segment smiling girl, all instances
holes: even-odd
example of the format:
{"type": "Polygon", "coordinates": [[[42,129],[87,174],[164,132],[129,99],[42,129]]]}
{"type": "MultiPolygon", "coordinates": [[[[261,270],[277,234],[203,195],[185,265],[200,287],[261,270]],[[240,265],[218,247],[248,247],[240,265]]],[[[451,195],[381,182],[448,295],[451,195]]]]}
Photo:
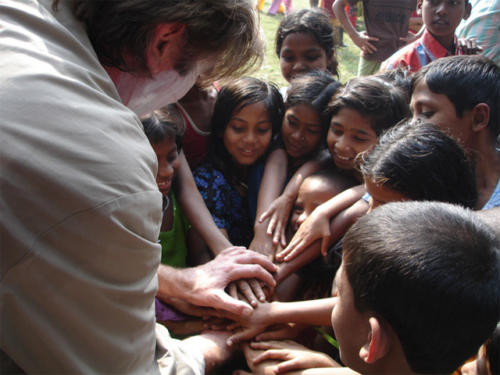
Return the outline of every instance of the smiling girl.
{"type": "Polygon", "coordinates": [[[279,58],[281,71],[284,78],[289,82],[298,76],[313,70],[322,70],[327,71],[336,76],[338,63],[335,57],[334,40],[333,36],[334,32],[330,19],[324,12],[316,8],[305,8],[300,10],[289,13],[281,22],[278,28],[276,36],[276,52],[279,58]]]}
{"type": "Polygon", "coordinates": [[[276,86],[255,78],[246,77],[235,81],[221,88],[215,105],[212,123],[212,131],[207,161],[194,170],[195,182],[217,226],[229,239],[233,245],[248,246],[252,236],[252,221],[251,216],[255,215],[256,199],[264,162],[268,152],[272,137],[278,132],[283,114],[283,100],[276,86]]]}

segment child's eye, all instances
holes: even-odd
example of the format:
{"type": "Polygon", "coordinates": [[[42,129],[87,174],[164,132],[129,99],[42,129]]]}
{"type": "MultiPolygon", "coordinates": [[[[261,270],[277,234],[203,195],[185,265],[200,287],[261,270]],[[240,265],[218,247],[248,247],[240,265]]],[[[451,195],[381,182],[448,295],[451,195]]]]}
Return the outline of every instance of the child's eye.
{"type": "Polygon", "coordinates": [[[307,132],[314,135],[322,133],[321,132],[321,130],[316,128],[309,128],[308,127],[307,132]]]}
{"type": "Polygon", "coordinates": [[[317,60],[322,56],[319,55],[308,55],[310,56],[306,56],[306,60],[310,62],[313,62],[317,60]]]}
{"type": "Polygon", "coordinates": [[[364,143],[369,141],[368,140],[367,138],[363,138],[358,136],[354,136],[353,139],[358,142],[360,143],[364,143]]]}
{"type": "Polygon", "coordinates": [[[334,128],[331,128],[331,132],[335,135],[338,136],[342,136],[343,132],[342,130],[334,128]]]}
{"type": "Polygon", "coordinates": [[[295,205],[293,209],[293,212],[296,214],[300,215],[303,211],[303,207],[302,207],[295,205]]]}
{"type": "Polygon", "coordinates": [[[266,127],[267,128],[258,128],[257,131],[259,134],[264,134],[268,133],[271,129],[266,127]]]}
{"type": "Polygon", "coordinates": [[[231,130],[236,133],[242,133],[244,130],[244,128],[239,126],[231,125],[231,130]]]}
{"type": "Polygon", "coordinates": [[[289,63],[294,61],[294,56],[289,56],[287,55],[283,56],[282,54],[281,59],[282,59],[286,62],[288,62],[289,63]]]}
{"type": "Polygon", "coordinates": [[[422,117],[428,119],[432,117],[434,113],[435,112],[430,111],[420,112],[420,117],[422,117]]]}
{"type": "Polygon", "coordinates": [[[293,120],[287,120],[288,124],[288,126],[292,127],[293,128],[297,127],[298,126],[296,122],[293,120]]]}

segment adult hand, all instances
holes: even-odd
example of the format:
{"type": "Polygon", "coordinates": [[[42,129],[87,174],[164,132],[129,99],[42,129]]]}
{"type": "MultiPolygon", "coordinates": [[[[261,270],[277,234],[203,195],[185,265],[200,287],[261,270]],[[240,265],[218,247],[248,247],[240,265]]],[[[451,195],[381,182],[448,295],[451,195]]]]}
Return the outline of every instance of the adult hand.
{"type": "Polygon", "coordinates": [[[245,350],[245,354],[248,364],[252,370],[254,366],[269,360],[279,361],[279,363],[272,366],[275,373],[284,373],[289,371],[312,368],[339,367],[341,366],[327,355],[323,353],[313,351],[302,345],[290,340],[278,341],[256,342],[250,343],[250,350],[245,350]]]}
{"type": "Polygon", "coordinates": [[[319,205],[301,225],[286,248],[275,256],[277,260],[285,261],[290,261],[300,254],[311,244],[318,239],[322,239],[321,244],[321,251],[326,251],[330,243],[331,232],[330,231],[330,216],[321,209],[319,205]]]}
{"type": "Polygon", "coordinates": [[[259,222],[262,222],[269,218],[270,218],[267,229],[267,235],[272,236],[273,245],[280,243],[284,246],[286,245],[286,229],[291,209],[295,199],[284,194],[283,194],[273,201],[270,206],[259,218],[259,222]]]}
{"type": "Polygon", "coordinates": [[[222,251],[214,260],[194,268],[176,269],[169,267],[160,267],[159,274],[159,290],[167,296],[181,298],[195,305],[209,307],[230,312],[237,315],[248,315],[252,313],[252,307],[245,302],[233,298],[224,291],[231,282],[242,279],[258,279],[273,290],[276,284],[272,274],[278,268],[264,256],[253,251],[249,251],[242,247],[231,247],[222,251]]]}
{"type": "Polygon", "coordinates": [[[353,42],[366,54],[371,54],[378,50],[377,49],[371,42],[380,40],[378,39],[380,38],[370,36],[364,31],[360,33],[359,33],[353,38],[353,42]]]}

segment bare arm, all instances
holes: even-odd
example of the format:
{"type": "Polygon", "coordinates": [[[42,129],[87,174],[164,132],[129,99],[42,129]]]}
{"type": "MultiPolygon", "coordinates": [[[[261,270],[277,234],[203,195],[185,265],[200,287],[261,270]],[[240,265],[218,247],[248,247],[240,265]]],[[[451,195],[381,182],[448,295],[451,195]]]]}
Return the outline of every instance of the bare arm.
{"type": "Polygon", "coordinates": [[[178,174],[177,181],[174,188],[183,210],[192,226],[196,229],[205,242],[216,256],[225,248],[232,246],[228,239],[220,231],[215,224],[210,213],[207,208],[197,188],[189,166],[183,152],[181,152],[179,156],[181,163],[178,174]]]}
{"type": "Polygon", "coordinates": [[[259,218],[262,214],[280,194],[286,181],[287,159],[286,152],[282,149],[276,149],[268,157],[259,191],[257,205],[256,220],[254,224],[254,237],[248,249],[256,251],[265,255],[272,259],[274,258],[274,248],[271,238],[266,233],[267,228],[270,218],[260,222],[259,218]]]}
{"type": "Polygon", "coordinates": [[[286,248],[275,256],[280,260],[289,261],[302,252],[311,244],[317,240],[322,238],[321,247],[321,251],[323,254],[332,243],[330,227],[330,222],[338,213],[354,204],[365,193],[365,189],[363,185],[358,186],[348,189],[339,194],[317,207],[307,219],[303,222],[286,248]]]}
{"type": "Polygon", "coordinates": [[[378,40],[378,38],[370,36],[364,33],[359,33],[353,26],[349,20],[346,13],[345,8],[348,2],[347,0],[336,0],[333,4],[332,9],[336,17],[341,24],[344,29],[355,44],[364,52],[369,54],[374,52],[378,49],[370,42],[378,40]]]}
{"type": "MultiPolygon", "coordinates": [[[[239,319],[239,324],[246,328],[232,335],[227,341],[232,344],[251,339],[263,332],[270,326],[285,323],[298,323],[310,325],[331,325],[330,317],[331,312],[337,300],[337,297],[331,297],[322,299],[294,302],[268,302],[259,304],[249,317],[244,320],[239,319]]],[[[236,321],[238,318],[233,317],[236,321]]]]}
{"type": "Polygon", "coordinates": [[[267,227],[267,235],[273,235],[273,244],[276,245],[281,241],[282,246],[286,245],[285,233],[287,224],[291,209],[297,197],[299,189],[304,179],[320,169],[322,165],[319,161],[314,161],[313,160],[305,163],[296,171],[286,186],[283,192],[270,206],[264,213],[260,216],[259,221],[265,220],[270,217],[269,224],[267,227]]]}

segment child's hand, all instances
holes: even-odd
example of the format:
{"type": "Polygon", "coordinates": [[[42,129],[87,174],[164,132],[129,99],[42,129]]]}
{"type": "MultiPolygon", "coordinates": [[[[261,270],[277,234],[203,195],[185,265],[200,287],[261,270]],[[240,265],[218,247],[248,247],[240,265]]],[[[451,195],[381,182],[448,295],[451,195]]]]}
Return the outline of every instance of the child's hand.
{"type": "Polygon", "coordinates": [[[378,38],[369,36],[366,32],[362,32],[357,34],[357,37],[354,38],[353,41],[363,52],[367,54],[371,54],[378,50],[377,49],[372,43],[369,42],[380,40],[378,38]]]}
{"type": "Polygon", "coordinates": [[[327,355],[323,353],[313,351],[302,345],[290,340],[283,341],[252,342],[250,345],[251,350],[245,350],[245,354],[248,363],[251,368],[265,361],[272,360],[282,361],[274,366],[274,373],[283,373],[294,370],[314,368],[340,367],[340,365],[327,355]],[[254,351],[261,351],[260,353],[254,351]]]}
{"type": "MultiPolygon", "coordinates": [[[[257,307],[258,301],[262,302],[266,302],[266,293],[262,284],[256,279],[249,279],[247,280],[240,280],[232,283],[228,285],[227,289],[228,293],[231,297],[246,301],[253,307],[257,307]]],[[[272,290],[267,289],[268,295],[272,294],[272,290]]]]}
{"type": "Polygon", "coordinates": [[[253,338],[266,330],[269,326],[273,324],[269,319],[269,312],[271,303],[261,303],[254,309],[252,314],[248,317],[243,319],[240,317],[232,317],[237,322],[226,327],[229,330],[233,330],[238,328],[242,328],[227,339],[227,345],[234,345],[240,342],[253,339],[253,338]]]}
{"type": "Polygon", "coordinates": [[[311,244],[318,239],[322,239],[321,244],[321,252],[325,252],[330,244],[331,233],[330,228],[330,216],[321,210],[321,206],[318,206],[311,214],[301,225],[286,248],[276,255],[276,259],[287,262],[293,259],[301,253],[311,244]]]}
{"type": "Polygon", "coordinates": [[[308,326],[304,324],[292,323],[277,325],[269,328],[269,329],[262,333],[256,336],[254,340],[257,341],[280,340],[291,339],[296,339],[302,332],[308,326]]]}
{"type": "Polygon", "coordinates": [[[483,48],[477,44],[477,42],[475,38],[461,38],[459,39],[458,40],[459,48],[462,52],[463,54],[468,55],[474,55],[479,53],[483,51],[483,48]]]}
{"type": "Polygon", "coordinates": [[[259,218],[259,222],[262,222],[269,218],[270,218],[267,230],[267,234],[273,237],[273,244],[276,245],[279,243],[286,247],[286,238],[285,233],[291,209],[295,200],[293,197],[290,197],[285,194],[283,194],[273,201],[270,206],[259,218]]]}

